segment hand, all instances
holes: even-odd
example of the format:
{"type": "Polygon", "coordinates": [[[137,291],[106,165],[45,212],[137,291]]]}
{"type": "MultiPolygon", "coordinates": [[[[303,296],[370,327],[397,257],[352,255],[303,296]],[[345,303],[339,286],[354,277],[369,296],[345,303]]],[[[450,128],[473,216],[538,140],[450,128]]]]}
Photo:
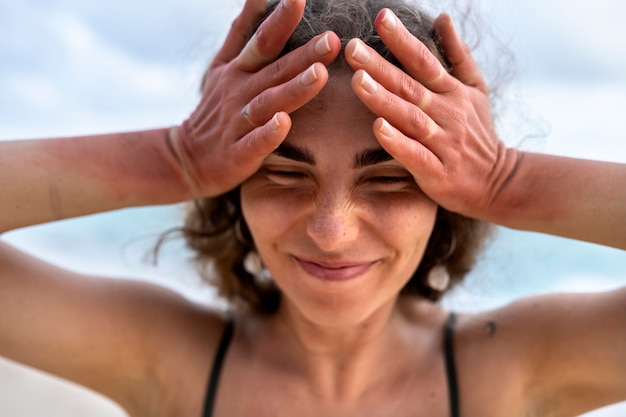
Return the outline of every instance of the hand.
{"type": "Polygon", "coordinates": [[[246,38],[253,25],[264,12],[265,0],[247,0],[242,13],[234,22],[223,46],[211,64],[204,78],[202,99],[195,111],[179,128],[173,128],[170,135],[172,147],[185,171],[193,198],[219,195],[235,187],[256,171],[262,162],[286,137],[291,127],[290,113],[307,103],[321,91],[328,79],[327,65],[335,59],[340,49],[340,42],[336,35],[330,32],[318,36],[302,47],[275,61],[303,14],[305,0],[283,0],[256,32],[246,45],[246,38]]]}
{"type": "Polygon", "coordinates": [[[467,47],[457,36],[448,16],[443,14],[436,20],[436,29],[442,37],[442,43],[453,68],[451,75],[424,44],[410,34],[394,14],[385,8],[376,18],[376,28],[383,41],[403,65],[404,71],[391,64],[359,40],[351,40],[346,49],[346,60],[356,71],[353,80],[353,89],[367,107],[379,116],[374,125],[374,133],[381,145],[411,172],[418,184],[429,197],[448,210],[484,220],[489,217],[489,207],[515,165],[516,152],[508,149],[499,139],[493,127],[487,87],[467,47]]]}

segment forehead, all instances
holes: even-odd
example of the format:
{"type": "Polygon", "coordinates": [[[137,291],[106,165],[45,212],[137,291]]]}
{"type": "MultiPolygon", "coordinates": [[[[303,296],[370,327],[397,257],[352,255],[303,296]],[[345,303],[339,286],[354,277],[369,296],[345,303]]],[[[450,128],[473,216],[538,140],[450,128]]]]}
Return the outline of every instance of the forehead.
{"type": "Polygon", "coordinates": [[[333,148],[357,147],[364,148],[380,147],[372,132],[372,125],[376,117],[360,100],[352,90],[351,83],[352,71],[331,71],[328,83],[318,96],[291,115],[292,119],[292,128],[286,142],[300,145],[308,148],[322,146],[333,148]]]}

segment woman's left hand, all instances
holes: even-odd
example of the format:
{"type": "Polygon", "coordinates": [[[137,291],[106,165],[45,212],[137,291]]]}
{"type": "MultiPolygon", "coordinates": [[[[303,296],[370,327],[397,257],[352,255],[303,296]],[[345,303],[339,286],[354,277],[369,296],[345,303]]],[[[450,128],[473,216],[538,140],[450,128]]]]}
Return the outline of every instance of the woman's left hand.
{"type": "Polygon", "coordinates": [[[507,148],[497,135],[493,126],[487,86],[467,48],[456,35],[449,17],[443,15],[436,21],[436,28],[441,35],[447,58],[454,68],[450,74],[422,42],[409,33],[396,16],[388,9],[380,11],[376,21],[376,28],[383,41],[403,66],[402,70],[387,61],[359,40],[351,40],[346,49],[346,59],[356,72],[353,78],[353,89],[367,107],[380,117],[374,123],[374,133],[382,147],[409,170],[422,190],[437,203],[447,209],[471,217],[489,219],[490,204],[497,196],[516,164],[517,152],[507,148]]]}

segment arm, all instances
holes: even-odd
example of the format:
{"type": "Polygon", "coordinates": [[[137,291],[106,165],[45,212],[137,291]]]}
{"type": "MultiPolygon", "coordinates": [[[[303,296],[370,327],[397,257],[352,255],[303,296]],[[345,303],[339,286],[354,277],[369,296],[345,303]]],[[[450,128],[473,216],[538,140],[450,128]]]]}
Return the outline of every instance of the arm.
{"type": "Polygon", "coordinates": [[[591,294],[553,294],[536,296],[518,301],[495,312],[491,318],[497,320],[512,350],[521,346],[526,365],[520,378],[526,381],[527,401],[537,415],[555,415],[568,416],[579,415],[600,407],[626,400],[626,334],[624,320],[626,316],[626,288],[591,294]]]}
{"type": "MultiPolygon", "coordinates": [[[[160,384],[161,375],[166,374],[171,379],[177,375],[170,370],[182,368],[187,362],[180,359],[179,349],[186,347],[190,350],[203,341],[209,356],[221,331],[221,321],[218,315],[193,305],[178,294],[160,287],[142,282],[81,275],[41,261],[0,241],[0,355],[18,362],[82,385],[114,400],[131,415],[147,415],[146,411],[162,405],[163,395],[160,384]]],[[[196,361],[195,368],[204,365],[196,361]]]]}
{"type": "Polygon", "coordinates": [[[339,41],[334,34],[323,35],[277,62],[266,63],[278,55],[291,32],[301,17],[304,5],[302,0],[295,1],[289,9],[279,6],[261,27],[255,41],[240,54],[251,24],[258,17],[260,2],[250,0],[234,24],[223,46],[206,73],[202,98],[195,112],[180,127],[88,137],[4,142],[0,144],[0,233],[17,228],[49,221],[134,206],[174,203],[194,198],[218,195],[232,189],[254,172],[267,154],[271,153],[286,136],[290,127],[289,113],[306,103],[320,91],[327,79],[326,65],[339,53],[339,41]],[[231,88],[232,85],[246,85],[247,89],[231,88]],[[241,115],[244,108],[248,109],[247,116],[241,115]]]}
{"type": "MultiPolygon", "coordinates": [[[[374,124],[374,132],[382,146],[411,171],[419,184],[430,197],[447,209],[507,226],[550,233],[604,244],[626,249],[626,165],[521,152],[507,148],[498,138],[492,127],[486,86],[467,48],[456,36],[447,16],[438,19],[437,27],[450,62],[455,66],[451,74],[447,74],[433,55],[418,41],[406,32],[393,15],[383,11],[377,21],[377,31],[392,51],[403,63],[406,73],[386,63],[371,50],[365,49],[364,59],[358,59],[357,48],[366,46],[352,40],[346,50],[346,58],[356,70],[352,87],[365,104],[380,117],[374,124]],[[385,28],[385,15],[396,23],[395,28],[385,28]]],[[[521,393],[529,409],[540,415],[576,415],[626,398],[626,326],[626,290],[622,289],[596,294],[562,294],[532,297],[501,309],[476,316],[481,320],[496,320],[506,338],[503,350],[524,352],[517,360],[524,361],[526,375],[515,375],[516,381],[526,381],[521,393]]]]}
{"type": "Polygon", "coordinates": [[[174,203],[190,196],[180,164],[171,151],[168,141],[168,129],[64,139],[52,139],[0,142],[0,187],[2,194],[0,201],[0,232],[31,225],[115,209],[141,205],[174,203]]]}
{"type": "Polygon", "coordinates": [[[448,17],[444,15],[438,19],[436,27],[442,37],[442,43],[454,69],[450,75],[421,42],[411,36],[390,11],[382,11],[377,20],[377,28],[382,39],[402,62],[406,73],[386,62],[363,44],[353,40],[346,50],[346,57],[356,71],[353,82],[355,91],[369,108],[380,116],[373,129],[381,145],[412,172],[421,188],[434,200],[448,210],[514,228],[548,233],[626,249],[626,186],[626,165],[529,153],[506,147],[494,130],[490,113],[487,87],[468,49],[457,36],[448,17]],[[370,57],[359,62],[355,50],[359,47],[368,50],[370,57]],[[375,92],[364,88],[367,80],[377,87],[375,92]],[[385,22],[396,22],[395,28],[386,28],[385,22]]]}
{"type": "MultiPolygon", "coordinates": [[[[255,163],[260,163],[266,150],[283,139],[289,128],[288,111],[303,104],[321,89],[326,81],[324,64],[330,62],[339,51],[338,39],[329,35],[321,49],[313,42],[275,63],[267,64],[266,58],[277,56],[302,12],[304,1],[298,0],[288,9],[279,7],[267,21],[253,45],[241,53],[251,22],[255,20],[263,0],[248,0],[205,78],[205,90],[197,111],[183,125],[187,131],[181,135],[178,128],[97,136],[0,143],[0,232],[47,221],[137,205],[168,203],[220,193],[236,185],[236,180],[223,181],[216,174],[244,177],[252,173],[255,163]],[[318,79],[302,78],[313,63],[318,67],[318,79]],[[248,118],[241,116],[241,109],[248,104],[252,110],[248,118]],[[233,82],[246,83],[246,91],[231,88],[233,82]],[[282,123],[279,129],[271,122],[277,118],[282,123]]],[[[161,402],[173,399],[172,390],[204,386],[216,339],[221,333],[221,321],[214,315],[171,292],[148,284],[80,275],[43,262],[0,241],[0,355],[84,385],[114,399],[133,415],[168,407],[161,402]],[[191,360],[206,357],[206,363],[191,360]]],[[[201,407],[202,398],[190,392],[183,396],[201,407]]]]}

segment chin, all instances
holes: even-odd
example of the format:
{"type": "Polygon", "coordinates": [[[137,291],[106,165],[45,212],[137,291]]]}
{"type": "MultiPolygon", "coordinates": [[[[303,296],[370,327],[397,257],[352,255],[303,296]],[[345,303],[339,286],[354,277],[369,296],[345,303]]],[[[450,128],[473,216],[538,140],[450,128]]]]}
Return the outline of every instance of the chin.
{"type": "Polygon", "coordinates": [[[333,293],[329,292],[326,294],[314,297],[308,294],[305,300],[299,300],[291,298],[284,293],[282,303],[286,303],[285,307],[297,311],[298,315],[304,318],[311,323],[321,327],[348,327],[361,325],[376,315],[377,313],[386,312],[393,308],[397,300],[397,295],[387,300],[376,300],[373,296],[363,297],[355,297],[354,294],[342,294],[338,292],[333,293]]]}

